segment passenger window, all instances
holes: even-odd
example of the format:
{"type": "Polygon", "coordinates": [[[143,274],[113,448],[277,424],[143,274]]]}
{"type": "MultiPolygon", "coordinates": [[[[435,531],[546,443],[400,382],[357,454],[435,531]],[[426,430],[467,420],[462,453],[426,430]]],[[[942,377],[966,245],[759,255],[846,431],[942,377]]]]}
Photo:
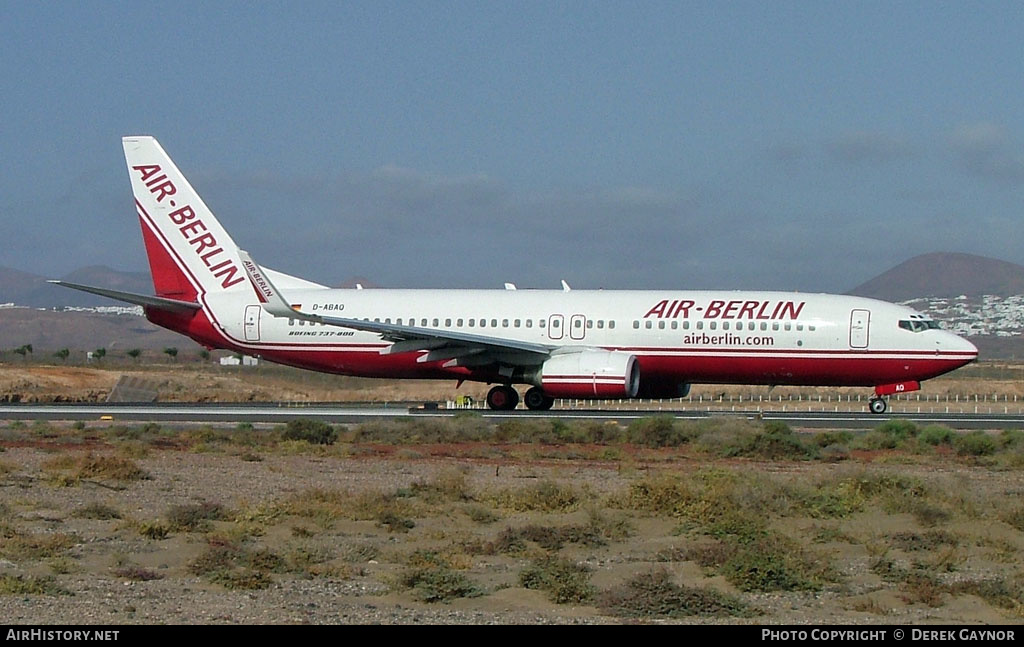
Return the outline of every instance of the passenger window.
{"type": "Polygon", "coordinates": [[[613,320],[608,322],[608,328],[610,329],[614,329],[615,327],[615,321],[613,320]]]}
{"type": "Polygon", "coordinates": [[[786,331],[790,331],[792,327],[791,328],[791,324],[787,322],[787,323],[784,324],[784,330],[786,331]]]}
{"type": "Polygon", "coordinates": [[[532,328],[532,319],[527,319],[526,322],[526,328],[532,328]]]}
{"type": "Polygon", "coordinates": [[[515,328],[520,328],[521,326],[521,319],[515,319],[513,324],[515,328]]]}
{"type": "Polygon", "coordinates": [[[597,323],[597,328],[599,329],[603,329],[604,327],[604,320],[598,320],[597,323]]]}
{"type": "Polygon", "coordinates": [[[658,322],[658,328],[663,330],[664,329],[665,329],[666,324],[664,320],[658,322]]]}
{"type": "Polygon", "coordinates": [[[726,322],[723,322],[723,330],[729,330],[730,326],[730,324],[727,320],[726,322]]]}
{"type": "Polygon", "coordinates": [[[509,320],[507,319],[503,319],[502,322],[502,327],[507,328],[509,327],[509,320]]]}
{"type": "Polygon", "coordinates": [[[683,329],[685,330],[689,330],[690,328],[690,323],[688,320],[684,320],[683,325],[683,329]]]}
{"type": "Polygon", "coordinates": [[[674,330],[678,329],[678,321],[674,320],[671,323],[671,328],[674,330]]]}
{"type": "Polygon", "coordinates": [[[634,320],[633,323],[633,328],[635,329],[639,329],[640,327],[640,323],[638,320],[634,320]]]}
{"type": "Polygon", "coordinates": [[[773,331],[777,331],[781,328],[780,327],[778,322],[773,322],[772,325],[772,329],[773,331]]]}
{"type": "Polygon", "coordinates": [[[653,327],[653,322],[649,320],[645,322],[645,327],[648,329],[652,329],[653,327]]]}
{"type": "Polygon", "coordinates": [[[709,322],[709,328],[712,330],[716,330],[717,328],[717,323],[716,321],[713,321],[709,322]]]}
{"type": "Polygon", "coordinates": [[[703,330],[703,321],[700,321],[696,322],[696,329],[701,330],[703,330]]]}
{"type": "Polygon", "coordinates": [[[498,323],[497,319],[492,319],[491,322],[491,327],[497,327],[498,325],[498,323]]]}
{"type": "Polygon", "coordinates": [[[468,327],[475,327],[475,320],[474,318],[470,318],[468,321],[468,327]]]}
{"type": "Polygon", "coordinates": [[[445,321],[445,327],[451,327],[452,323],[452,321],[450,318],[446,318],[445,321]]]}

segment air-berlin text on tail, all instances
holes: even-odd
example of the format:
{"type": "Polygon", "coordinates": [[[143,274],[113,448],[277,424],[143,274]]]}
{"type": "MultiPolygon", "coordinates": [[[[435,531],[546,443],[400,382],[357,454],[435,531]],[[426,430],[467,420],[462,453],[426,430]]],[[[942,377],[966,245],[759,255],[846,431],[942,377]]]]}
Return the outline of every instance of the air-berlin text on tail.
{"type": "Polygon", "coordinates": [[[256,291],[257,296],[261,303],[268,303],[268,299],[274,294],[258,266],[248,260],[242,260],[243,264],[256,291]]]}
{"type": "Polygon", "coordinates": [[[795,320],[799,318],[805,303],[785,300],[711,300],[705,305],[698,305],[694,300],[686,299],[669,300],[664,298],[648,310],[643,318],[673,319],[680,318],[726,319],[774,320],[783,319],[795,320]]]}
{"type": "Polygon", "coordinates": [[[165,199],[172,210],[167,215],[188,243],[193,247],[193,251],[214,276],[221,279],[221,287],[227,288],[244,281],[232,255],[226,253],[195,212],[191,206],[187,204],[179,207],[171,196],[177,195],[177,188],[158,165],[138,165],[131,168],[140,173],[140,179],[155,197],[157,203],[162,203],[165,199]]]}

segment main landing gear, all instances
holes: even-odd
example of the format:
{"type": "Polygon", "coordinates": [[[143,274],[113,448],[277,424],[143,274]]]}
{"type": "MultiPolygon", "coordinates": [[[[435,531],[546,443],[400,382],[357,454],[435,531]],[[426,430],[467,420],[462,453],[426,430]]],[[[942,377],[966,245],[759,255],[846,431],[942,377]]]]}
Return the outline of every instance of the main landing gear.
{"type": "MultiPolygon", "coordinates": [[[[486,400],[488,407],[493,410],[506,411],[515,409],[520,400],[518,392],[509,385],[499,385],[494,387],[488,392],[486,400]]],[[[539,387],[532,387],[526,392],[524,401],[527,408],[536,411],[545,411],[551,409],[555,399],[548,396],[539,387]]]]}
{"type": "Polygon", "coordinates": [[[554,398],[547,395],[539,387],[532,387],[526,392],[524,401],[528,409],[538,411],[545,411],[550,410],[554,402],[554,398]]]}
{"type": "Polygon", "coordinates": [[[517,391],[509,385],[500,385],[492,388],[488,393],[486,399],[487,404],[490,409],[500,411],[513,410],[518,404],[520,399],[517,391]]]}
{"type": "Polygon", "coordinates": [[[878,397],[874,397],[869,400],[869,407],[870,411],[874,414],[882,414],[886,412],[887,408],[887,403],[885,399],[878,397]]]}

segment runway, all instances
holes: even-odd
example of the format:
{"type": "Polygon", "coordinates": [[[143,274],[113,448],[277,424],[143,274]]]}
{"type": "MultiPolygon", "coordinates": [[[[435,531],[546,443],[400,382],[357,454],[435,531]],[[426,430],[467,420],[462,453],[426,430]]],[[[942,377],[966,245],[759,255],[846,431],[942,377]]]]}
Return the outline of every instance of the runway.
{"type": "MultiPolygon", "coordinates": [[[[280,423],[299,418],[312,418],[334,423],[356,423],[379,419],[406,417],[452,417],[468,410],[434,410],[414,409],[407,403],[387,405],[312,405],[304,406],[264,404],[121,404],[99,403],[95,404],[0,404],[0,420],[44,420],[182,423],[280,423]]],[[[989,413],[907,413],[895,411],[882,415],[854,412],[733,411],[717,410],[596,410],[567,409],[544,412],[469,410],[485,419],[494,421],[519,418],[546,418],[615,421],[625,424],[640,418],[669,414],[678,419],[701,419],[713,416],[727,416],[782,421],[794,427],[818,429],[871,429],[890,419],[907,419],[920,425],[939,424],[960,430],[989,429],[1024,429],[1024,415],[989,413]]]]}

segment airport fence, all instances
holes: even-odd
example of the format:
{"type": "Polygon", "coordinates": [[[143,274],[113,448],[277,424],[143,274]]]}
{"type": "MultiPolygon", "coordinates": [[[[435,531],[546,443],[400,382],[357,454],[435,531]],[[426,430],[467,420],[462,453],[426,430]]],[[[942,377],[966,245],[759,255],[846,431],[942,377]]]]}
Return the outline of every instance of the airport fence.
{"type": "MultiPolygon", "coordinates": [[[[854,412],[868,413],[869,396],[865,394],[751,394],[717,395],[698,394],[680,398],[613,400],[556,399],[553,409],[566,410],[650,411],[720,411],[819,412],[825,413],[854,412]]],[[[889,405],[888,413],[959,414],[1024,414],[1024,397],[1006,394],[930,394],[912,393],[895,395],[887,398],[889,405]]],[[[446,408],[486,409],[486,404],[477,399],[470,404],[460,404],[455,401],[449,401],[446,408]]]]}

